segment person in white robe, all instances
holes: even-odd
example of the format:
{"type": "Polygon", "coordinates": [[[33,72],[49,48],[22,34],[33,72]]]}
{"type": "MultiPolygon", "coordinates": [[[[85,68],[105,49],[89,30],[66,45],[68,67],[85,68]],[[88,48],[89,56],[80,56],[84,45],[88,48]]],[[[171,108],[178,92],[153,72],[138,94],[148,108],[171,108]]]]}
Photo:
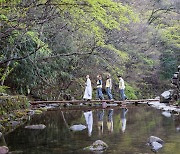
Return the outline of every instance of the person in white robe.
{"type": "Polygon", "coordinates": [[[84,112],[84,114],[87,126],[88,130],[88,136],[91,136],[92,135],[93,121],[93,116],[92,111],[86,111],[88,112],[84,112]]]}
{"type": "Polygon", "coordinates": [[[91,81],[89,77],[89,75],[87,75],[86,78],[87,79],[86,84],[85,90],[84,94],[83,99],[87,99],[88,100],[92,99],[92,90],[91,81]]]}

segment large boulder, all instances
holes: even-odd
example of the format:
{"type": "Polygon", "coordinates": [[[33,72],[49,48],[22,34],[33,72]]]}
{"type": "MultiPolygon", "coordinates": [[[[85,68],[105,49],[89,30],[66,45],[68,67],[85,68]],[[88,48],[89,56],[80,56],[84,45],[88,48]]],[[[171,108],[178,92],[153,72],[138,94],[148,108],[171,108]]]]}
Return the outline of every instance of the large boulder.
{"type": "Polygon", "coordinates": [[[87,128],[85,125],[80,124],[78,125],[74,125],[70,127],[70,130],[75,131],[81,131],[87,128]]]}
{"type": "Polygon", "coordinates": [[[168,118],[171,117],[171,113],[167,111],[163,111],[162,114],[164,116],[168,118]]]}
{"type": "Polygon", "coordinates": [[[96,141],[92,144],[92,145],[85,148],[84,149],[84,150],[88,150],[96,152],[97,151],[101,152],[104,151],[108,148],[108,145],[104,142],[102,140],[98,140],[96,141]]]}
{"type": "Polygon", "coordinates": [[[33,125],[25,126],[26,129],[41,129],[39,130],[46,128],[46,126],[42,124],[38,124],[40,125],[33,125]]]}
{"type": "Polygon", "coordinates": [[[169,103],[169,102],[171,99],[173,94],[173,90],[167,90],[169,91],[164,91],[160,96],[160,102],[163,103],[169,103]]]}
{"type": "Polygon", "coordinates": [[[8,147],[4,146],[0,146],[0,154],[7,154],[9,151],[8,147]]]}
{"type": "Polygon", "coordinates": [[[153,143],[151,142],[157,142],[161,144],[164,144],[164,141],[158,137],[154,136],[150,136],[148,139],[148,143],[151,144],[153,143]]]}
{"type": "Polygon", "coordinates": [[[148,139],[148,144],[151,148],[152,151],[156,152],[161,148],[163,147],[164,141],[158,137],[154,136],[150,136],[148,139]]]}
{"type": "Polygon", "coordinates": [[[163,145],[158,142],[152,142],[151,147],[152,151],[157,152],[159,149],[163,147],[163,145]]]}

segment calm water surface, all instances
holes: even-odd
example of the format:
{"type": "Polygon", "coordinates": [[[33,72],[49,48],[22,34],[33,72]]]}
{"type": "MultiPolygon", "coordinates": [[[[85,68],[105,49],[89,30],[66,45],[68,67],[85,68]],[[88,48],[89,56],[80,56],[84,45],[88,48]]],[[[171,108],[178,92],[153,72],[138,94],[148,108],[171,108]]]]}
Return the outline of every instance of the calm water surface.
{"type": "Polygon", "coordinates": [[[176,128],[180,126],[180,117],[174,115],[169,118],[163,116],[162,111],[154,109],[150,107],[146,106],[130,106],[126,108],[128,109],[123,108],[105,109],[94,109],[89,111],[77,110],[63,111],[59,110],[46,112],[40,115],[36,115],[31,118],[25,125],[36,124],[45,124],[46,128],[43,130],[27,130],[23,126],[17,129],[13,132],[5,136],[5,140],[10,151],[15,151],[20,153],[31,154],[58,154],[79,153],[81,154],[92,153],[87,151],[83,151],[82,149],[90,145],[95,141],[100,139],[107,143],[110,147],[103,154],[109,153],[120,154],[145,154],[153,153],[150,149],[146,144],[148,137],[152,135],[157,136],[164,140],[165,144],[163,148],[159,150],[158,154],[180,154],[180,132],[176,128]],[[82,124],[88,126],[88,129],[78,132],[73,132],[68,129],[71,126],[76,124],[82,124]]]}

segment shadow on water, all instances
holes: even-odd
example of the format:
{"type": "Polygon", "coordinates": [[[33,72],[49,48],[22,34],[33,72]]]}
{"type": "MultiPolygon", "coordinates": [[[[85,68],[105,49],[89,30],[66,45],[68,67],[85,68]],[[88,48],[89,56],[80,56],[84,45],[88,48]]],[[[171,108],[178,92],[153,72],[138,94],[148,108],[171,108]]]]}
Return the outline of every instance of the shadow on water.
{"type": "Polygon", "coordinates": [[[172,116],[168,118],[162,115],[160,110],[157,110],[147,106],[129,106],[128,108],[116,107],[110,107],[104,109],[100,107],[92,108],[94,107],[84,108],[75,108],[60,110],[49,111],[44,113],[40,115],[35,115],[30,119],[26,125],[37,124],[45,124],[46,128],[43,130],[27,130],[23,126],[17,129],[13,132],[5,136],[5,142],[11,151],[20,151],[21,153],[34,154],[41,154],[80,153],[89,153],[91,152],[82,150],[83,148],[88,146],[92,144],[95,140],[101,140],[107,143],[109,147],[104,153],[115,153],[130,154],[149,153],[153,153],[150,149],[146,144],[148,138],[152,135],[159,137],[165,141],[164,148],[160,149],[158,153],[167,154],[178,154],[179,150],[180,140],[180,133],[178,129],[180,123],[179,116],[172,116]],[[71,131],[69,128],[74,125],[78,125],[80,124],[85,125],[87,128],[81,131],[71,131]]]}

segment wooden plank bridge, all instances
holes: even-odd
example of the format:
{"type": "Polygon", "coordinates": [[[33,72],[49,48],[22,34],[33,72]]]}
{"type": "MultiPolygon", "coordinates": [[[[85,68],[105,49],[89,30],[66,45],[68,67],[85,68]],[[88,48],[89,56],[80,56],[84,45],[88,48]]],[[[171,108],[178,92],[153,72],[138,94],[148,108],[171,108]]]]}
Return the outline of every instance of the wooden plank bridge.
{"type": "Polygon", "coordinates": [[[46,104],[68,104],[66,103],[74,104],[87,103],[85,104],[101,103],[105,102],[111,104],[128,104],[137,103],[144,104],[150,102],[154,102],[158,101],[159,103],[159,99],[142,99],[138,100],[127,100],[123,101],[115,100],[60,100],[44,101],[34,101],[30,102],[31,105],[46,104]]]}

